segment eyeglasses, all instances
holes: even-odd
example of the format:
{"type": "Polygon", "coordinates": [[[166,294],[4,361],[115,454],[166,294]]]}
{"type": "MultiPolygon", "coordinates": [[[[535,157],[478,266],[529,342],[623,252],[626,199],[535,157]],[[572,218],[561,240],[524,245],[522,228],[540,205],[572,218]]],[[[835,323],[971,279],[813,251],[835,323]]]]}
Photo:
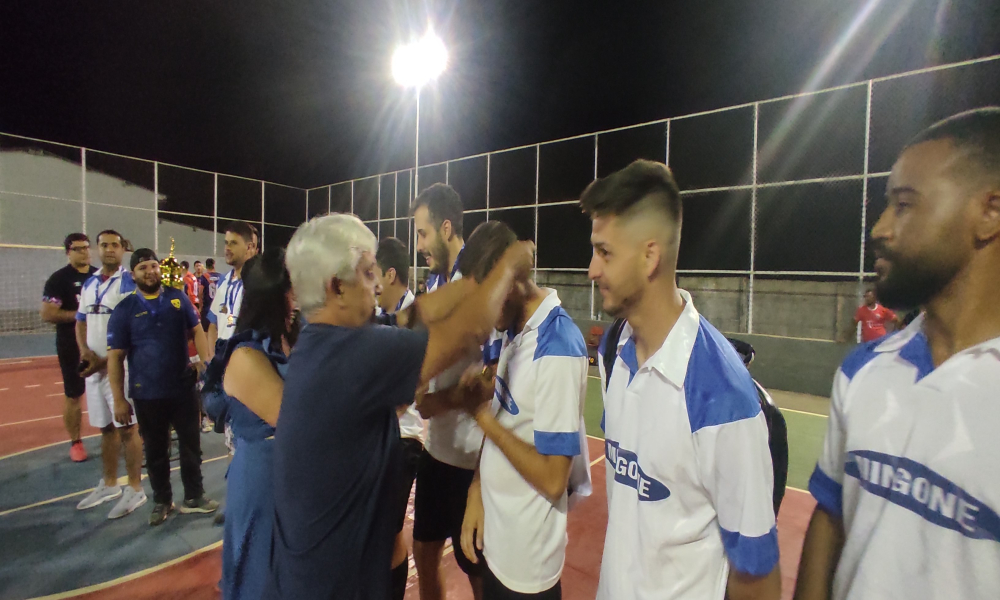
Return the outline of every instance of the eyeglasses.
{"type": "Polygon", "coordinates": [[[71,246],[70,249],[71,251],[75,251],[79,252],[86,251],[90,249],[90,245],[85,245],[83,246],[71,246]]]}

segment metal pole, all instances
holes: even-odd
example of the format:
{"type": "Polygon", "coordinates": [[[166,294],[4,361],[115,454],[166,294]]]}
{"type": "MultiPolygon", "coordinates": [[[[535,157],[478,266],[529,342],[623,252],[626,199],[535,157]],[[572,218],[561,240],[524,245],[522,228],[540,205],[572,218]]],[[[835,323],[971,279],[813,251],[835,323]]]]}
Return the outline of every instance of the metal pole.
{"type": "Polygon", "coordinates": [[[750,266],[748,296],[747,329],[747,334],[753,334],[753,309],[755,274],[756,227],[757,223],[757,208],[758,132],[759,103],[754,103],[753,137],[751,204],[750,266]]]}
{"type": "Polygon", "coordinates": [[[158,239],[159,220],[158,217],[158,162],[154,162],[154,205],[153,209],[154,213],[154,251],[159,252],[158,239]]]}
{"type": "Polygon", "coordinates": [[[263,252],[265,240],[264,239],[265,229],[264,225],[265,219],[265,182],[261,180],[261,219],[260,242],[260,247],[256,250],[260,253],[263,252]]]}
{"type": "Polygon", "coordinates": [[[213,196],[213,256],[218,256],[218,249],[217,247],[218,237],[218,173],[214,173],[213,196]]]}
{"type": "Polygon", "coordinates": [[[420,116],[420,87],[418,86],[416,90],[416,117],[415,136],[416,140],[415,145],[415,151],[414,186],[415,194],[419,194],[418,180],[419,160],[419,146],[420,130],[419,126],[420,116]]]}
{"type": "Polygon", "coordinates": [[[871,115],[872,93],[873,84],[870,79],[867,84],[866,112],[865,117],[865,134],[863,168],[863,179],[860,247],[859,270],[858,280],[859,284],[859,296],[858,300],[860,301],[860,291],[864,281],[865,262],[866,240],[867,203],[868,197],[867,189],[869,172],[869,158],[871,115]]]}
{"type": "MultiPolygon", "coordinates": [[[[82,231],[86,234],[87,226],[87,203],[86,180],[86,149],[81,147],[81,193],[82,215],[82,231]]],[[[94,239],[95,243],[99,240],[94,239]]]]}
{"type": "Polygon", "coordinates": [[[538,246],[538,235],[539,231],[538,227],[539,209],[539,180],[540,158],[540,145],[536,145],[536,158],[535,181],[534,210],[534,238],[535,250],[534,271],[533,276],[537,282],[538,256],[537,250],[538,246]]]}

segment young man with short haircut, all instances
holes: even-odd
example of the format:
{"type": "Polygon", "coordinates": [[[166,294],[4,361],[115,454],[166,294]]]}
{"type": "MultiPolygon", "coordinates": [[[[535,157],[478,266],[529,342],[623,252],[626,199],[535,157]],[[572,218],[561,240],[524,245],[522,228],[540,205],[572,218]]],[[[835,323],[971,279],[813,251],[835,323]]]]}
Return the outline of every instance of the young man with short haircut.
{"type": "MultiPolygon", "coordinates": [[[[451,367],[430,383],[426,395],[422,394],[416,400],[418,411],[427,421],[425,449],[418,468],[414,509],[413,550],[422,600],[443,600],[445,587],[441,566],[445,542],[450,538],[458,566],[468,575],[475,599],[481,598],[481,568],[466,557],[459,544],[467,496],[483,439],[482,432],[471,417],[463,411],[454,409],[445,402],[437,402],[435,392],[456,385],[465,368],[478,361],[478,356],[472,354],[451,367]]],[[[417,249],[425,258],[432,274],[427,278],[427,293],[433,292],[448,283],[463,278],[457,263],[464,246],[463,229],[463,207],[458,192],[444,184],[434,184],[419,194],[411,205],[417,249]]]]}
{"type": "Polygon", "coordinates": [[[75,335],[75,326],[80,294],[83,285],[98,269],[90,265],[90,240],[84,233],[72,233],[65,238],[64,245],[68,264],[52,274],[45,283],[40,313],[43,320],[56,326],[56,349],[61,372],[64,392],[63,422],[71,441],[70,456],[75,463],[87,460],[87,454],[80,438],[80,428],[82,417],[80,401],[85,391],[85,382],[79,373],[80,355],[75,335]]]}
{"type": "Polygon", "coordinates": [[[626,319],[620,337],[601,342],[605,443],[609,519],[597,598],[601,600],[675,599],[738,600],[748,598],[775,600],[781,595],[777,537],[773,504],[773,474],[766,423],[753,381],[730,342],[696,311],[690,295],[676,286],[676,269],[681,233],[682,202],[674,178],[665,164],[642,160],[589,185],[580,198],[581,207],[591,217],[593,254],[588,273],[601,292],[604,313],[626,319]],[[616,355],[610,380],[604,370],[603,354],[616,355]]]}
{"type": "Polygon", "coordinates": [[[207,316],[210,323],[208,333],[209,351],[213,356],[218,340],[228,340],[233,335],[242,302],[243,287],[241,277],[242,268],[246,261],[254,255],[256,249],[255,242],[255,230],[247,222],[235,221],[227,225],[225,235],[225,261],[233,268],[217,285],[214,299],[207,316]]]}
{"type": "MultiPolygon", "coordinates": [[[[93,508],[105,502],[121,498],[107,515],[110,520],[127,515],[146,503],[147,498],[141,482],[142,444],[134,416],[127,421],[116,421],[114,413],[114,398],[107,370],[107,342],[108,324],[114,309],[123,299],[134,292],[135,286],[131,273],[122,266],[122,258],[129,244],[116,230],[104,230],[96,238],[102,269],[84,284],[77,316],[76,337],[85,370],[80,373],[86,380],[89,424],[100,429],[102,434],[101,451],[103,475],[94,491],[77,504],[77,510],[93,508]],[[128,483],[123,491],[118,482],[119,447],[124,447],[128,483]]],[[[131,400],[126,392],[125,400],[131,404],[131,400]]]]}
{"type": "Polygon", "coordinates": [[[879,300],[891,307],[919,307],[923,311],[904,330],[861,346],[845,359],[834,380],[826,441],[808,487],[817,503],[806,534],[795,593],[798,600],[849,600],[873,598],[893,600],[1000,598],[1000,473],[998,469],[1000,417],[1000,242],[1000,108],[985,108],[955,115],[918,134],[900,153],[886,184],[888,204],[871,231],[879,300]]]}
{"type": "MultiPolygon", "coordinates": [[[[589,495],[590,483],[585,427],[582,418],[587,387],[588,357],[583,335],[563,308],[555,290],[538,287],[526,273],[512,288],[496,326],[498,337],[484,348],[484,363],[496,367],[495,386],[475,386],[468,409],[487,436],[475,478],[471,487],[461,536],[464,553],[475,561],[479,550],[487,560],[483,578],[483,600],[559,600],[567,537],[570,472],[583,473],[583,481],[574,482],[574,493],[589,495]]],[[[481,282],[507,248],[517,242],[516,234],[503,222],[493,221],[480,225],[470,237],[459,263],[465,276],[481,282]]]]}

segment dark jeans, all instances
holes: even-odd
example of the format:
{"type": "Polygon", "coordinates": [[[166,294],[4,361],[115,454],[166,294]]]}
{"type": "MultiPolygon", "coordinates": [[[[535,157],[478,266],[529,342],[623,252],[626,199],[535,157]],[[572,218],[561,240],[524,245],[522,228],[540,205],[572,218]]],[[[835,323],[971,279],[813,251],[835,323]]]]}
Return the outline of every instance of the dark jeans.
{"type": "Polygon", "coordinates": [[[183,483],[185,500],[198,499],[204,495],[201,470],[200,415],[198,403],[193,393],[189,392],[175,397],[159,399],[134,399],[136,415],[145,450],[146,467],[153,493],[153,499],[158,504],[168,504],[172,502],[169,458],[170,426],[176,431],[179,444],[181,478],[183,483]]]}

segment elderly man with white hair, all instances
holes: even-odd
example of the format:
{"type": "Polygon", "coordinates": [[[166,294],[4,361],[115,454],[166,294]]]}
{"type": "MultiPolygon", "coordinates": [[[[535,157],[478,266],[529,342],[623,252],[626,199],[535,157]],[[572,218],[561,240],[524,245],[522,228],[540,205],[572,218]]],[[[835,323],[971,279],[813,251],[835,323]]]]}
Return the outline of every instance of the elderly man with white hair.
{"type": "Polygon", "coordinates": [[[439,291],[424,295],[398,316],[399,328],[371,325],[379,284],[375,272],[376,237],[354,215],[334,214],[315,218],[299,228],[289,243],[286,260],[296,298],[308,321],[290,357],[275,442],[275,520],[270,577],[264,598],[334,598],[350,600],[389,598],[390,588],[389,568],[395,532],[390,487],[401,464],[397,409],[413,402],[417,388],[486,340],[516,277],[532,267],[533,245],[522,242],[510,248],[483,282],[458,281],[439,291]]]}

